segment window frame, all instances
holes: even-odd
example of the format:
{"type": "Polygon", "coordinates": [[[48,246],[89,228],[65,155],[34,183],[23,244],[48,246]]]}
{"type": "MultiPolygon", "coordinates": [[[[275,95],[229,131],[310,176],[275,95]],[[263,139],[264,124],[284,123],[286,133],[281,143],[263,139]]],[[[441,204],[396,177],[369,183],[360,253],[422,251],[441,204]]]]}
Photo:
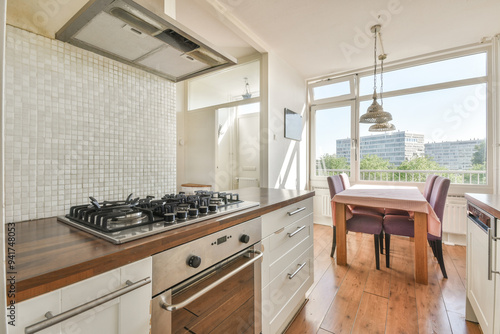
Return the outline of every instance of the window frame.
{"type": "MultiPolygon", "coordinates": [[[[494,125],[496,121],[494,106],[494,88],[492,84],[495,79],[493,56],[493,49],[491,44],[483,45],[464,46],[463,47],[416,57],[384,65],[384,72],[391,71],[464,56],[481,53],[486,53],[486,76],[470,79],[464,79],[392,91],[383,94],[384,98],[420,93],[475,84],[485,83],[487,87],[486,108],[486,154],[487,162],[486,167],[487,185],[451,184],[449,193],[461,195],[467,192],[479,192],[492,193],[495,187],[496,181],[494,170],[498,164],[495,160],[494,144],[496,135],[494,129],[494,125]]],[[[354,158],[351,156],[351,174],[350,179],[352,183],[371,184],[404,185],[415,186],[423,184],[415,182],[377,181],[360,180],[360,162],[358,158],[360,150],[360,138],[359,109],[360,103],[372,99],[371,94],[358,97],[360,78],[369,76],[373,74],[373,69],[366,68],[358,71],[353,71],[349,74],[344,73],[340,76],[329,79],[323,79],[308,83],[309,89],[311,120],[311,151],[310,178],[312,187],[324,187],[326,183],[325,178],[316,176],[315,135],[315,111],[319,109],[325,109],[328,104],[326,101],[340,103],[354,102],[355,106],[351,111],[351,139],[355,141],[354,158]],[[354,84],[354,96],[341,96],[331,99],[312,100],[312,88],[320,85],[331,84],[332,82],[345,81],[347,76],[354,84]]]]}
{"type": "Polygon", "coordinates": [[[313,103],[311,104],[318,103],[324,104],[353,99],[356,97],[357,88],[357,84],[355,78],[352,74],[348,76],[344,76],[336,78],[329,78],[322,80],[318,81],[308,85],[308,91],[310,99],[313,103]],[[329,98],[317,99],[314,98],[314,89],[320,87],[342,82],[346,82],[344,81],[349,81],[350,93],[332,97],[329,98]]]}

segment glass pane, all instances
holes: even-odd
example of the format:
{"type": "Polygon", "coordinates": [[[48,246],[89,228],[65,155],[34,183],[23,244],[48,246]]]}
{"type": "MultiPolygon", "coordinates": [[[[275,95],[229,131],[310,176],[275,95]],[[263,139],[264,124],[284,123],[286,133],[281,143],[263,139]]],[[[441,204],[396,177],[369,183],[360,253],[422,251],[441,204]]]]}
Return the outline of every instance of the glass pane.
{"type": "Polygon", "coordinates": [[[248,90],[252,98],[260,96],[260,61],[254,61],[254,62],[232,67],[226,70],[221,70],[210,75],[190,80],[188,84],[188,109],[192,110],[221,104],[234,101],[243,100],[247,90],[246,82],[248,82],[248,90]]]}
{"type": "Polygon", "coordinates": [[[342,81],[344,82],[339,82],[316,87],[313,88],[313,100],[317,100],[351,94],[350,84],[349,81],[342,81]]]}
{"type": "MultiPolygon", "coordinates": [[[[384,71],[383,78],[383,86],[384,92],[416,87],[447,82],[452,81],[487,76],[487,53],[481,53],[472,55],[445,60],[407,68],[388,72],[384,71]]],[[[373,75],[360,78],[360,96],[369,95],[373,94],[373,75]]],[[[381,82],[380,75],[377,75],[377,90],[379,91],[381,82]]]]}
{"type": "Polygon", "coordinates": [[[321,109],[316,111],[316,128],[314,132],[316,137],[316,176],[328,176],[344,172],[350,175],[350,165],[351,106],[326,109],[321,109]]]}
{"type": "MultiPolygon", "coordinates": [[[[361,180],[375,180],[424,182],[428,174],[436,174],[449,177],[453,183],[464,184],[486,184],[486,151],[485,147],[487,132],[486,84],[479,84],[384,99],[384,110],[390,112],[394,119],[390,122],[396,126],[397,131],[377,133],[367,131],[371,124],[360,124],[360,158],[361,180]],[[373,172],[381,169],[385,172],[373,172]]],[[[361,113],[367,109],[371,101],[360,102],[361,113]]]]}

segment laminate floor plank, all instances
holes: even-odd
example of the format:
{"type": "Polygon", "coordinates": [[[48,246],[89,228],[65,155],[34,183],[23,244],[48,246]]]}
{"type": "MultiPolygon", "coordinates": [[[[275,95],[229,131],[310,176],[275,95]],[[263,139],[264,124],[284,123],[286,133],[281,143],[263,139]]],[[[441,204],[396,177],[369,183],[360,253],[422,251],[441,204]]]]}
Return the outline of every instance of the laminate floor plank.
{"type": "Polygon", "coordinates": [[[446,271],[447,271],[448,279],[443,278],[440,267],[438,271],[438,279],[447,311],[452,311],[465,316],[466,298],[466,289],[448,252],[448,248],[443,249],[443,255],[446,271]]]}
{"type": "Polygon", "coordinates": [[[452,333],[451,327],[446,308],[443,298],[438,277],[441,273],[440,272],[439,265],[435,266],[433,262],[434,257],[429,246],[428,249],[428,285],[426,285],[415,283],[418,319],[419,333],[424,334],[434,333],[441,334],[452,333]]]}
{"type": "Polygon", "coordinates": [[[462,246],[456,246],[444,245],[443,248],[449,255],[459,275],[464,286],[464,287],[468,286],[466,284],[466,247],[462,246]]]}
{"type": "Polygon", "coordinates": [[[364,292],[372,294],[386,298],[389,298],[391,271],[385,267],[385,255],[380,258],[380,270],[376,270],[374,267],[369,273],[365,287],[364,292]]]}
{"type": "Polygon", "coordinates": [[[465,317],[464,315],[449,311],[448,314],[450,321],[453,333],[454,334],[482,334],[482,332],[477,324],[472,323],[467,321],[465,321],[465,317]]]}
{"type": "MultiPolygon", "coordinates": [[[[412,238],[391,236],[391,268],[385,268],[385,255],[380,256],[381,271],[376,271],[374,257],[373,236],[351,232],[347,234],[347,244],[348,266],[337,266],[335,259],[328,257],[331,251],[332,231],[330,226],[314,225],[315,265],[315,285],[308,293],[309,300],[288,329],[286,334],[328,334],[351,333],[355,334],[363,332],[363,323],[373,321],[379,326],[384,320],[382,314],[371,314],[367,307],[369,298],[374,298],[377,304],[386,305],[385,333],[426,334],[430,333],[477,334],[481,333],[478,325],[465,321],[462,306],[465,299],[465,268],[466,254],[465,247],[444,245],[443,249],[448,279],[443,278],[438,264],[428,247],[428,258],[429,285],[414,284],[414,242],[412,238]]],[[[369,333],[375,333],[380,330],[376,328],[369,333]]]]}
{"type": "MultiPolygon", "coordinates": [[[[350,260],[351,264],[345,278],[340,287],[334,299],[332,304],[328,310],[320,327],[336,334],[351,333],[354,323],[355,317],[358,311],[366,282],[373,261],[375,261],[373,257],[373,247],[360,246],[360,250],[355,258],[350,260]]],[[[373,240],[369,245],[373,245],[373,240]]]]}
{"type": "Polygon", "coordinates": [[[330,332],[320,328],[317,332],[317,334],[334,334],[330,332]]]}
{"type": "Polygon", "coordinates": [[[387,314],[388,300],[389,299],[365,292],[362,297],[356,317],[352,333],[363,334],[381,334],[385,333],[385,329],[387,314]]]}
{"type": "MultiPolygon", "coordinates": [[[[326,313],[337,293],[338,289],[342,283],[349,268],[348,266],[338,266],[334,260],[330,256],[331,249],[325,248],[322,252],[326,252],[330,262],[330,264],[322,274],[313,290],[309,292],[308,296],[309,300],[296,317],[287,331],[286,334],[293,334],[316,333],[320,327],[326,313]]],[[[359,249],[360,241],[355,239],[360,237],[351,235],[348,240],[350,241],[347,247],[348,255],[354,257],[359,249]]],[[[322,255],[315,260],[315,267],[318,262],[323,255],[322,255]]]]}
{"type": "Polygon", "coordinates": [[[326,248],[331,250],[333,235],[333,231],[331,226],[321,225],[314,225],[314,233],[313,237],[314,243],[314,257],[316,258],[326,248]]]}
{"type": "Polygon", "coordinates": [[[414,267],[413,256],[413,244],[407,237],[406,239],[393,237],[391,241],[391,264],[390,291],[388,305],[386,333],[418,334],[418,324],[417,307],[415,295],[414,267]]]}

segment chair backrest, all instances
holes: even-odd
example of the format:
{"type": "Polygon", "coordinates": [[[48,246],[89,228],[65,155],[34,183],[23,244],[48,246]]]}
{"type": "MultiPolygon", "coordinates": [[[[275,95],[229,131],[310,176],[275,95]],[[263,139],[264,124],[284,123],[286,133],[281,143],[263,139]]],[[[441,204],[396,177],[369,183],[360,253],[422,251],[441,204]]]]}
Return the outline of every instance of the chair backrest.
{"type": "Polygon", "coordinates": [[[432,190],[433,186],[437,177],[439,176],[432,174],[427,177],[423,193],[423,195],[429,203],[432,190]]]}
{"type": "Polygon", "coordinates": [[[344,188],[341,177],[338,175],[332,175],[334,176],[327,177],[330,193],[330,198],[332,198],[338,193],[344,190],[344,188]]]}
{"type": "MultiPolygon", "coordinates": [[[[440,220],[443,223],[443,217],[446,201],[447,196],[450,184],[450,179],[442,177],[437,177],[432,188],[432,190],[429,202],[432,207],[433,207],[434,211],[440,220]]],[[[442,223],[441,226],[442,229],[442,223]]]]}
{"type": "Polygon", "coordinates": [[[344,190],[350,188],[350,183],[348,175],[346,173],[342,173],[340,174],[339,174],[341,178],[343,184],[344,190]]]}

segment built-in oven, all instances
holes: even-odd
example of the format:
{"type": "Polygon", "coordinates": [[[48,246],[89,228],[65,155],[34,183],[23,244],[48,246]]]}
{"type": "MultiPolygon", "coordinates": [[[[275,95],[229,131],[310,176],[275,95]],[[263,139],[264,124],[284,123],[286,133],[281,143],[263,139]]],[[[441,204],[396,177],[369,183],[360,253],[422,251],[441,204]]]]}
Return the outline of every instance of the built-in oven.
{"type": "Polygon", "coordinates": [[[152,334],[179,333],[261,333],[261,317],[260,313],[261,295],[261,243],[261,219],[257,218],[220,231],[173,248],[153,256],[152,334]]]}

